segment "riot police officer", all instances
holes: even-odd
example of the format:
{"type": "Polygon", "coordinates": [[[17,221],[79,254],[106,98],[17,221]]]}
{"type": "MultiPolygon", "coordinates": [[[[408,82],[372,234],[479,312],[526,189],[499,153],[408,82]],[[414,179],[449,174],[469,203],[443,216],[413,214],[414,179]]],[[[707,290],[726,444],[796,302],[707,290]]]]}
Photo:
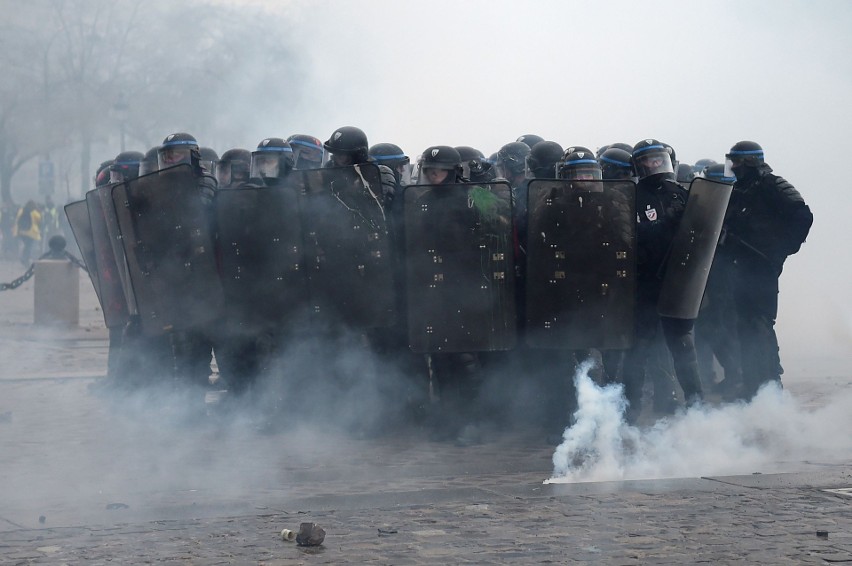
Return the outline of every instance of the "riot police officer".
{"type": "Polygon", "coordinates": [[[369,159],[377,164],[384,165],[391,169],[394,175],[398,189],[410,184],[410,159],[398,145],[390,143],[379,143],[370,147],[369,152],[369,159]]]}
{"type": "Polygon", "coordinates": [[[199,153],[201,165],[204,170],[215,177],[215,167],[219,160],[219,157],[216,151],[209,147],[200,147],[199,153]]]}
{"type": "Polygon", "coordinates": [[[813,222],[813,215],[800,194],[787,180],[774,174],[772,169],[764,160],[764,152],[760,145],[751,141],[740,141],[733,146],[726,156],[727,167],[736,177],[725,223],[724,245],[734,257],[733,285],[742,351],[742,370],[746,397],[754,395],[763,383],[773,381],[780,384],[782,370],[774,325],[777,314],[778,281],[787,257],[797,252],[807,236],[813,222]]]}
{"type": "Polygon", "coordinates": [[[483,183],[490,183],[495,177],[493,163],[488,160],[481,151],[470,146],[456,146],[454,149],[458,152],[461,158],[463,172],[462,176],[472,182],[483,183]]]}
{"type": "MultiPolygon", "coordinates": [[[[461,443],[478,442],[478,435],[472,433],[475,429],[473,423],[478,419],[474,404],[481,386],[482,374],[480,358],[477,352],[434,352],[427,355],[427,366],[430,371],[430,377],[437,386],[440,402],[440,413],[436,416],[435,433],[437,439],[455,439],[461,443]]],[[[420,184],[429,185],[447,186],[447,191],[455,190],[449,187],[464,181],[460,154],[453,147],[440,145],[427,148],[422,154],[420,160],[421,172],[419,176],[420,184]]],[[[458,225],[454,224],[445,226],[445,240],[453,242],[461,242],[464,238],[461,233],[469,229],[462,222],[458,225]]],[[[445,260],[445,269],[454,268],[458,269],[457,261],[451,259],[455,252],[447,252],[445,260]]]]}
{"type": "MultiPolygon", "coordinates": [[[[271,363],[282,345],[285,327],[288,321],[282,321],[278,324],[262,324],[237,308],[237,304],[226,304],[222,318],[210,334],[213,338],[215,353],[221,377],[231,393],[241,395],[248,393],[271,363]]],[[[282,187],[294,166],[294,153],[289,143],[278,136],[261,140],[254,151],[234,149],[224,153],[216,169],[219,181],[228,185],[222,188],[237,187],[241,190],[282,187]]],[[[222,214],[229,214],[225,204],[230,196],[220,193],[217,198],[217,205],[221,223],[222,214]]],[[[223,257],[225,252],[220,250],[219,257],[223,257]]],[[[268,211],[257,210],[258,215],[268,211]]],[[[219,247],[224,245],[220,238],[219,247]]]]}
{"type": "Polygon", "coordinates": [[[294,157],[294,169],[299,170],[320,169],[323,165],[324,150],[322,142],[318,138],[304,134],[293,134],[286,139],[293,151],[294,157]]]}
{"type": "Polygon", "coordinates": [[[106,160],[99,165],[96,171],[95,178],[95,186],[99,187],[107,185],[110,181],[111,167],[114,161],[115,160],[106,160]]]}
{"type": "Polygon", "coordinates": [[[126,151],[117,155],[110,167],[110,183],[119,183],[139,177],[139,171],[140,163],[145,156],[140,152],[134,151],[126,151]]]}
{"type": "MultiPolygon", "coordinates": [[[[127,381],[122,363],[123,356],[122,351],[125,328],[123,324],[109,327],[109,348],[107,366],[107,375],[115,384],[120,380],[126,384],[127,381]]],[[[109,168],[110,172],[110,183],[120,183],[132,180],[138,177],[140,161],[145,157],[141,152],[131,151],[125,151],[116,156],[109,168]]],[[[125,269],[125,265],[119,265],[117,269],[125,269]]]]}
{"type": "MultiPolygon", "coordinates": [[[[330,158],[325,167],[341,167],[360,164],[369,162],[369,147],[367,137],[363,130],[353,126],[344,126],[335,130],[323,145],[324,149],[329,153],[330,158]]],[[[379,169],[381,175],[382,193],[382,202],[385,207],[389,207],[394,199],[396,179],[391,170],[386,165],[380,164],[379,169]]]]}
{"type": "MultiPolygon", "coordinates": [[[[732,400],[741,396],[742,378],[740,341],[738,335],[737,314],[732,294],[733,258],[726,246],[718,246],[708,278],[704,295],[695,327],[696,347],[701,375],[705,390],[712,388],[720,393],[724,400],[732,400]],[[718,361],[724,372],[724,378],[717,383],[714,365],[714,358],[718,361]]],[[[700,175],[707,179],[722,183],[733,184],[736,178],[725,176],[725,164],[712,164],[701,170],[700,175]]]]}
{"type": "Polygon", "coordinates": [[[527,176],[531,178],[552,179],[557,177],[556,170],[557,163],[561,160],[564,150],[557,142],[544,140],[534,145],[531,150],[530,154],[527,158],[527,176]]]}
{"type": "MultiPolygon", "coordinates": [[[[158,149],[158,163],[161,171],[167,168],[185,164],[190,166],[197,180],[198,194],[203,212],[201,222],[207,224],[206,231],[212,232],[213,215],[212,210],[213,197],[217,188],[217,182],[211,171],[204,167],[200,148],[197,141],[192,135],[183,132],[168,135],[158,149]]],[[[172,344],[174,355],[174,366],[177,377],[183,384],[204,388],[209,387],[210,381],[213,341],[208,329],[200,327],[172,333],[172,344]]]]}
{"type": "Polygon", "coordinates": [[[688,192],[674,180],[674,170],[671,147],[652,138],[638,142],[634,147],[632,157],[633,166],[639,179],[636,194],[637,228],[637,257],[636,333],[634,346],[625,353],[623,372],[625,395],[629,404],[627,419],[635,423],[641,411],[642,395],[647,363],[653,341],[660,325],[674,364],[675,371],[687,404],[699,403],[703,398],[694,343],[693,320],[662,317],[656,312],[667,255],[685,209],[688,192]]]}
{"type": "Polygon", "coordinates": [[[619,148],[611,146],[603,152],[602,152],[598,159],[601,167],[602,178],[605,180],[627,180],[633,178],[633,170],[631,161],[631,153],[619,148]]]}
{"type": "Polygon", "coordinates": [[[145,152],[143,159],[140,161],[138,174],[141,176],[149,174],[158,170],[159,169],[158,162],[158,155],[160,146],[154,146],[145,152]]]}
{"type": "Polygon", "coordinates": [[[323,145],[324,149],[329,153],[330,158],[325,166],[335,166],[339,167],[369,162],[369,147],[367,137],[363,130],[353,126],[344,126],[335,130],[323,145]]]}
{"type": "Polygon", "coordinates": [[[564,179],[582,181],[584,180],[589,181],[602,179],[602,171],[601,167],[593,153],[586,151],[578,151],[567,154],[564,158],[557,166],[557,178],[564,179]]]}
{"type": "Polygon", "coordinates": [[[289,174],[295,164],[294,153],[289,143],[281,138],[274,137],[262,140],[251,154],[250,177],[251,182],[267,186],[279,186],[289,174]]]}
{"type": "MultiPolygon", "coordinates": [[[[698,176],[705,172],[710,166],[717,165],[717,163],[714,159],[704,158],[696,161],[693,167],[693,170],[696,176],[698,176]]],[[[724,168],[722,168],[722,173],[724,173],[724,168]]]]}
{"type": "Polygon", "coordinates": [[[216,165],[215,174],[219,189],[235,188],[247,182],[250,178],[251,154],[248,150],[239,148],[233,148],[224,152],[216,165]]]}

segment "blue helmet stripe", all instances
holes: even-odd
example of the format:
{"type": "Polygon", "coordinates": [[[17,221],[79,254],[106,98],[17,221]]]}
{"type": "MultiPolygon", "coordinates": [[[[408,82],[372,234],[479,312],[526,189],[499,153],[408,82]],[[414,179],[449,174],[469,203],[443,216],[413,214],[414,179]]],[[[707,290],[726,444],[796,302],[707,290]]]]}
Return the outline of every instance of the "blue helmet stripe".
{"type": "Polygon", "coordinates": [[[293,153],[292,148],[288,147],[263,147],[261,148],[257,148],[256,152],[288,152],[293,153]]]}
{"type": "Polygon", "coordinates": [[[198,145],[197,141],[187,140],[174,140],[172,141],[164,142],[161,147],[167,147],[177,145],[193,145],[197,146],[198,145]]]}
{"type": "Polygon", "coordinates": [[[736,181],[736,177],[729,177],[724,175],[724,173],[713,173],[709,172],[705,173],[708,179],[717,179],[728,182],[732,182],[736,181]]]}
{"type": "Polygon", "coordinates": [[[659,150],[664,150],[666,146],[660,145],[652,145],[645,147],[634,151],[633,154],[634,156],[644,152],[647,151],[656,149],[659,150]]]}
{"type": "Polygon", "coordinates": [[[292,145],[295,144],[314,149],[321,150],[322,150],[322,147],[318,145],[305,141],[301,140],[297,140],[293,139],[295,140],[290,140],[288,143],[292,145]]]}
{"type": "Polygon", "coordinates": [[[733,150],[729,152],[729,155],[754,155],[763,156],[763,150],[733,150]]]}
{"type": "Polygon", "coordinates": [[[582,164],[599,164],[595,159],[580,159],[578,160],[563,161],[563,166],[568,166],[582,164]]]}
{"type": "Polygon", "coordinates": [[[631,167],[631,164],[629,162],[625,162],[610,158],[603,156],[601,156],[600,160],[611,164],[620,166],[625,167],[631,167]]]}
{"type": "Polygon", "coordinates": [[[371,155],[370,158],[379,161],[395,159],[403,159],[408,157],[404,154],[398,154],[394,155],[371,155]]]}

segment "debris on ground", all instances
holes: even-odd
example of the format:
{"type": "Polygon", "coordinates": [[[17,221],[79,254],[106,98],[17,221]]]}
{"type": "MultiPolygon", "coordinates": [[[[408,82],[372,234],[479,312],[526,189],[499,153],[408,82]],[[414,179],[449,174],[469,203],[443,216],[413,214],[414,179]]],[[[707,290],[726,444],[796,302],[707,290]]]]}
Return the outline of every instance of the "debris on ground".
{"type": "Polygon", "coordinates": [[[324,529],[315,523],[305,522],[300,524],[300,529],[296,537],[296,541],[299,546],[318,546],[322,544],[326,534],[324,529]]]}

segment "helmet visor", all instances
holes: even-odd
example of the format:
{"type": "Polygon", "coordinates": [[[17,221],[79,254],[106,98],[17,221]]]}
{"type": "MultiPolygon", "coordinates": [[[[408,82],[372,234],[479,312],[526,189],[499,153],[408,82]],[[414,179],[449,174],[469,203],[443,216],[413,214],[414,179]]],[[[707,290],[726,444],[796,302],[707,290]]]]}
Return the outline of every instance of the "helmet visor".
{"type": "Polygon", "coordinates": [[[318,169],[322,167],[322,164],[327,157],[324,149],[299,140],[293,140],[289,142],[294,153],[295,169],[318,169]]]}
{"type": "Polygon", "coordinates": [[[395,169],[398,175],[400,185],[405,186],[412,184],[412,166],[407,159],[405,162],[397,165],[395,169]]]}
{"type": "Polygon", "coordinates": [[[635,170],[640,179],[653,175],[661,173],[674,173],[674,170],[670,154],[664,149],[649,149],[633,156],[635,170]]]}
{"type": "Polygon", "coordinates": [[[185,163],[187,164],[191,164],[191,147],[186,145],[163,146],[158,152],[158,164],[160,169],[162,169],[185,163]]]}
{"type": "Polygon", "coordinates": [[[252,156],[250,176],[254,178],[277,178],[279,175],[279,154],[271,152],[254,152],[252,156]]]}
{"type": "Polygon", "coordinates": [[[566,178],[572,180],[602,180],[602,173],[600,168],[585,166],[580,167],[572,167],[568,169],[566,178]]]}

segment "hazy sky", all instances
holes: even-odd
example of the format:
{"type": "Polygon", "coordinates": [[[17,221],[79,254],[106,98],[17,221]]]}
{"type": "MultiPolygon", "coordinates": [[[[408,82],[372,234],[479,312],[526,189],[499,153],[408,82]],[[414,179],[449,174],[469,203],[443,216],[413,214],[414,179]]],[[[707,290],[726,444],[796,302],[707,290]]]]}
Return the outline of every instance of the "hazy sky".
{"type": "Polygon", "coordinates": [[[357,125],[366,131],[371,142],[395,142],[412,156],[433,144],[472,145],[489,154],[521,134],[534,133],[563,144],[595,147],[615,141],[633,142],[652,136],[674,145],[681,160],[690,162],[707,157],[719,160],[734,142],[747,138],[763,144],[769,164],[798,188],[815,213],[815,227],[801,252],[788,261],[781,283],[779,334],[787,370],[840,373],[852,363],[852,278],[846,246],[852,241],[852,187],[843,164],[848,162],[847,140],[852,129],[852,1],[548,1],[514,2],[489,0],[410,2],[377,1],[272,3],[295,24],[295,41],[311,59],[309,84],[296,87],[303,95],[297,119],[273,126],[283,133],[308,132],[324,139],[339,125],[357,125]]]}

